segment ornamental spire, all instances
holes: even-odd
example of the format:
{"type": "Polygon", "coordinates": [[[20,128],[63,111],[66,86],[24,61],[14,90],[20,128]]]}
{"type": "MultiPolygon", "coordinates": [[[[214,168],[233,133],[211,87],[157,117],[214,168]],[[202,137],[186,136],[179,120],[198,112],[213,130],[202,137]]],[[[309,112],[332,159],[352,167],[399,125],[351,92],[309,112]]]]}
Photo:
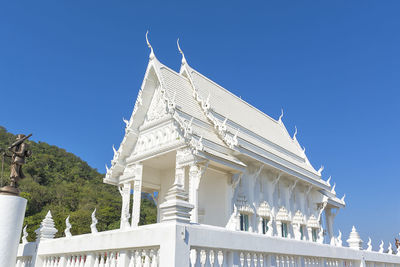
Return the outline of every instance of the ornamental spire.
{"type": "Polygon", "coordinates": [[[146,42],[148,46],[150,49],[150,53],[149,58],[150,60],[154,59],[155,55],[152,47],[148,39],[148,35],[149,31],[147,30],[145,37],[146,37],[146,42]]]}
{"type": "Polygon", "coordinates": [[[182,56],[182,62],[181,60],[182,64],[186,64],[187,62],[184,54],[180,47],[179,42],[179,37],[177,40],[177,46],[179,51],[182,56]]]}

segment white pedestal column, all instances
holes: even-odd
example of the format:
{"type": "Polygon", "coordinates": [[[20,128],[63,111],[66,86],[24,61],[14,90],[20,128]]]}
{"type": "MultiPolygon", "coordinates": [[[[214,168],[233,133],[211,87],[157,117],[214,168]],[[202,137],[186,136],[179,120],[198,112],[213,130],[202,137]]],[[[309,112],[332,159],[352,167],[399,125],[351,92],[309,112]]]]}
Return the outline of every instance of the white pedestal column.
{"type": "Polygon", "coordinates": [[[18,196],[6,195],[0,195],[0,262],[0,266],[15,266],[16,262],[17,252],[21,234],[27,201],[27,200],[23,198],[18,196]]]}

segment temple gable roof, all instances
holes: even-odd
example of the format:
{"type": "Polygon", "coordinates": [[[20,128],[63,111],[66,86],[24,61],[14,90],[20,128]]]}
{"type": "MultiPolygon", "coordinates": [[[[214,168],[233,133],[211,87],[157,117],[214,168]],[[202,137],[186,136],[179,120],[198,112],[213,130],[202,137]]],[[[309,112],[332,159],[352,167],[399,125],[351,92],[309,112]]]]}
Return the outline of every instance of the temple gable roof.
{"type": "Polygon", "coordinates": [[[107,170],[105,181],[111,182],[106,177],[117,177],[122,172],[128,158],[135,146],[155,91],[159,88],[166,105],[168,116],[175,120],[183,134],[188,145],[195,143],[201,148],[200,154],[213,156],[244,166],[246,165],[239,159],[241,155],[258,160],[265,158],[264,162],[298,177],[324,189],[329,189],[329,185],[321,179],[321,170],[317,171],[313,168],[295,136],[292,138],[289,134],[281,119],[275,120],[209,79],[189,66],[186,59],[182,60],[181,68],[179,73],[162,64],[151,51],[149,62],[146,72],[131,118],[127,124],[125,136],[119,148],[115,153],[111,168],[107,170]]]}

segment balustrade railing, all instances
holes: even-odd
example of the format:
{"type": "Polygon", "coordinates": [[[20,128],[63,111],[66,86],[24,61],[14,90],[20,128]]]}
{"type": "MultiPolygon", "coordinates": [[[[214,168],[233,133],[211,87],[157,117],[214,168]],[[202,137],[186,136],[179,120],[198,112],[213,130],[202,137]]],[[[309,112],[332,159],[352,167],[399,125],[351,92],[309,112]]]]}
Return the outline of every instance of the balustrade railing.
{"type": "MultiPolygon", "coordinates": [[[[60,238],[49,237],[48,232],[55,233],[53,229],[41,228],[36,242],[24,243],[19,246],[16,267],[163,267],[188,267],[232,266],[249,267],[400,267],[400,251],[393,251],[389,243],[389,249],[385,253],[381,243],[379,251],[373,251],[370,241],[367,250],[362,250],[359,242],[353,243],[353,247],[343,247],[341,242],[325,244],[246,232],[228,230],[224,228],[206,225],[175,223],[161,223],[125,229],[100,232],[94,231],[90,234],[60,238]]],[[[52,220],[50,212],[46,217],[47,222],[52,220]]]]}
{"type": "MultiPolygon", "coordinates": [[[[217,248],[202,248],[196,247],[190,249],[190,267],[205,267],[216,266],[220,267],[225,266],[256,267],[354,267],[354,261],[350,260],[316,257],[308,257],[293,255],[274,254],[246,251],[221,250],[217,248]]],[[[365,267],[375,267],[374,265],[365,267]]]]}

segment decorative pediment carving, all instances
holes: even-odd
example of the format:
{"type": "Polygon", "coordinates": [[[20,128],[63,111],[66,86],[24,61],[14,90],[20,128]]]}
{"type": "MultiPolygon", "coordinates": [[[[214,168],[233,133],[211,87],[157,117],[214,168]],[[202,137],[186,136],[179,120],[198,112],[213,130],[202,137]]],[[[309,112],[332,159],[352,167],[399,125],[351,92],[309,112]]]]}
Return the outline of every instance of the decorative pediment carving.
{"type": "Polygon", "coordinates": [[[320,226],[320,225],[317,219],[314,215],[311,215],[309,219],[308,218],[307,226],[313,228],[319,228],[320,226]]]}
{"type": "Polygon", "coordinates": [[[269,204],[265,201],[261,203],[257,210],[257,215],[261,217],[267,218],[271,217],[271,210],[269,204]]]}
{"type": "Polygon", "coordinates": [[[176,141],[179,135],[179,134],[176,130],[175,126],[172,124],[170,124],[156,129],[152,131],[141,134],[138,139],[134,151],[133,155],[139,154],[146,151],[159,148],[163,145],[172,142],[176,141]]]}
{"type": "Polygon", "coordinates": [[[290,219],[288,211],[285,207],[281,207],[278,212],[276,216],[276,220],[279,221],[290,221],[290,219]]]}
{"type": "Polygon", "coordinates": [[[292,221],[293,221],[293,224],[297,224],[304,225],[306,224],[304,216],[300,210],[298,210],[295,214],[292,221]]]}
{"type": "Polygon", "coordinates": [[[160,119],[167,115],[167,105],[163,97],[162,93],[160,89],[156,89],[154,93],[153,98],[150,105],[147,113],[146,116],[144,124],[145,125],[149,123],[160,119]]]}
{"type": "Polygon", "coordinates": [[[239,212],[249,214],[253,214],[254,212],[253,208],[251,207],[247,201],[246,197],[243,195],[239,195],[237,198],[236,205],[239,212]]]}

